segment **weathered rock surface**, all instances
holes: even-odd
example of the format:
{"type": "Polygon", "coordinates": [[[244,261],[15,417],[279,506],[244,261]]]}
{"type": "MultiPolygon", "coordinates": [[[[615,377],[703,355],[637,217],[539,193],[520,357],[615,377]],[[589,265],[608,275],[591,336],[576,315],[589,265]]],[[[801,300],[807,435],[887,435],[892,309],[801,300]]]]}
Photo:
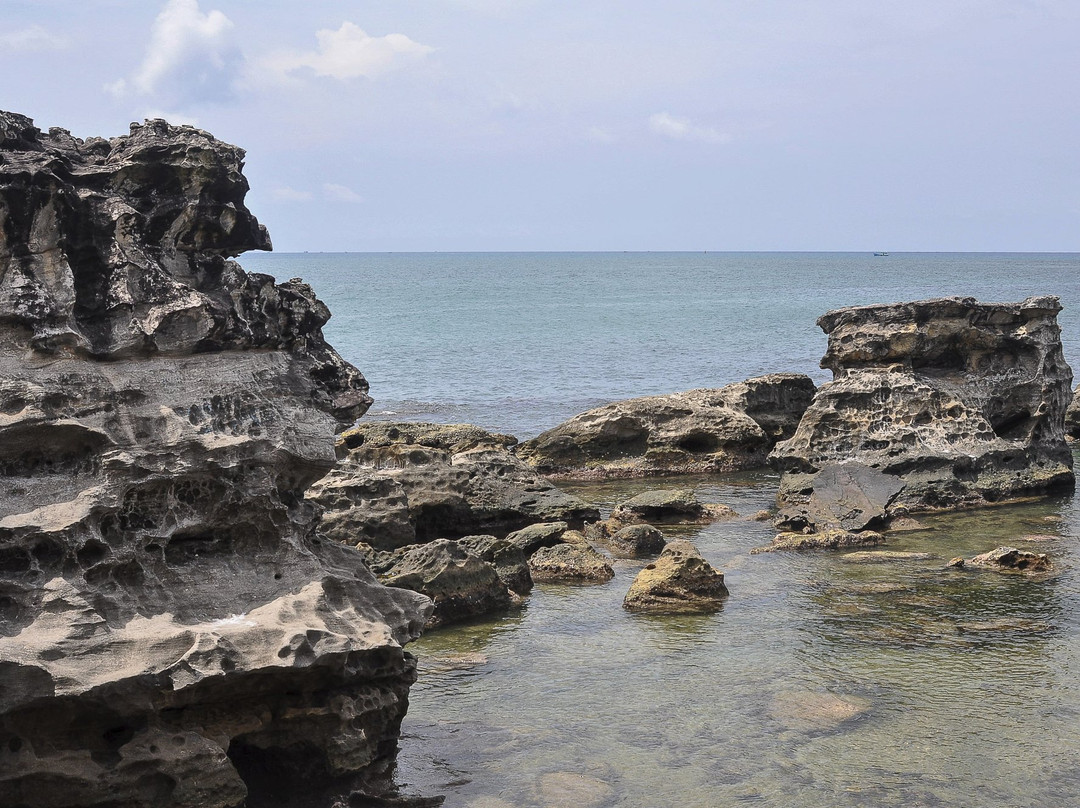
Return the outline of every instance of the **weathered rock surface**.
{"type": "Polygon", "coordinates": [[[828,349],[821,365],[833,371],[834,379],[819,389],[793,437],[777,445],[769,458],[781,472],[779,523],[791,526],[840,527],[846,502],[833,502],[833,517],[811,504],[817,478],[835,465],[854,462],[897,479],[903,486],[893,495],[872,496],[861,484],[854,487],[857,509],[870,502],[874,514],[901,509],[914,511],[971,506],[1071,488],[1075,483],[1070,452],[1064,441],[1064,414],[1070,399],[1072,372],[1064,360],[1056,317],[1061,308],[1056,297],[1037,297],[1020,303],[990,304],[958,298],[841,309],[824,315],[817,323],[828,335],[828,349]]]}
{"type": "Polygon", "coordinates": [[[669,542],[656,561],[646,566],[636,577],[624,599],[623,607],[630,611],[661,614],[682,613],[707,613],[717,611],[729,593],[724,583],[724,575],[713,568],[701,555],[691,542],[684,540],[669,542]]]}
{"type": "Polygon", "coordinates": [[[569,525],[565,522],[560,521],[556,522],[542,522],[533,524],[507,535],[505,540],[520,548],[526,557],[530,556],[543,547],[550,547],[561,542],[564,534],[569,530],[569,525]]]}
{"type": "Polygon", "coordinates": [[[498,576],[506,588],[516,595],[526,595],[533,589],[533,583],[528,565],[528,556],[516,545],[506,539],[483,535],[462,537],[456,541],[460,546],[494,566],[498,576]]]}
{"type": "Polygon", "coordinates": [[[751,554],[780,551],[794,551],[798,552],[828,549],[842,549],[852,547],[875,546],[887,543],[883,535],[874,531],[851,532],[836,528],[827,529],[817,533],[806,533],[786,532],[778,534],[769,545],[752,549],[751,554]]]}
{"type": "Polygon", "coordinates": [[[607,539],[606,543],[609,550],[614,556],[624,558],[638,558],[657,554],[663,551],[666,542],[661,531],[652,525],[644,524],[633,524],[620,529],[607,539]]]}
{"type": "Polygon", "coordinates": [[[1002,546],[967,560],[966,564],[974,566],[1010,572],[1033,573],[1041,573],[1053,571],[1053,566],[1047,554],[1030,552],[1011,547],[1002,546]]]}
{"type": "Polygon", "coordinates": [[[434,610],[426,627],[432,628],[482,615],[506,610],[512,603],[507,586],[498,575],[495,566],[454,541],[441,539],[430,543],[410,547],[395,556],[393,566],[379,577],[387,585],[422,593],[434,601],[434,610]]]}
{"type": "Polygon", "coordinates": [[[1065,429],[1067,437],[1075,439],[1080,439],[1080,386],[1075,391],[1071,402],[1067,408],[1065,418],[1065,429]]]}
{"type": "Polygon", "coordinates": [[[565,543],[539,549],[529,559],[529,566],[534,581],[576,583],[600,583],[608,581],[615,575],[609,560],[586,543],[565,543]]]}
{"type": "Polygon", "coordinates": [[[814,393],[813,381],[800,374],[771,374],[716,389],[701,389],[667,395],[645,397],[616,402],[583,413],[515,448],[518,455],[543,474],[570,477],[628,477],[673,474],[725,472],[764,466],[769,451],[777,441],[791,436],[814,393]]]}
{"type": "Polygon", "coordinates": [[[333,471],[309,489],[308,498],[325,509],[319,531],[328,538],[350,545],[362,541],[382,550],[440,538],[455,538],[472,534],[502,535],[536,522],[566,521],[574,525],[600,516],[596,509],[553,486],[506,449],[515,440],[508,436],[489,433],[469,425],[449,425],[375,422],[362,424],[342,434],[338,444],[339,463],[333,471]]]}
{"type": "Polygon", "coordinates": [[[244,779],[277,763],[318,778],[362,771],[392,752],[416,664],[401,646],[418,635],[431,607],[426,598],[379,585],[351,550],[314,537],[315,509],[303,501],[303,490],[334,465],[333,433],[367,409],[366,381],[324,341],[320,330],[330,314],[305,284],[246,273],[228,257],[270,245],[265,231],[244,206],[243,152],[195,129],[151,121],[122,138],[79,140],[60,129],[42,134],[25,117],[0,112],[0,772],[0,804],[8,806],[240,806],[249,792],[244,779]]]}
{"type": "Polygon", "coordinates": [[[613,509],[610,520],[615,523],[627,524],[632,523],[666,524],[681,523],[703,523],[736,516],[734,510],[725,505],[701,503],[692,489],[667,489],[647,491],[635,496],[613,509]]]}

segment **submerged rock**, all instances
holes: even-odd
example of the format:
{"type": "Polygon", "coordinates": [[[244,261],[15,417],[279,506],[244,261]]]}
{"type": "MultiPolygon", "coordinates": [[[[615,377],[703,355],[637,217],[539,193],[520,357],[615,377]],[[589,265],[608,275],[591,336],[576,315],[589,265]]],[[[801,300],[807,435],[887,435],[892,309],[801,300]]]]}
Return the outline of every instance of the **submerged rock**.
{"type": "Polygon", "coordinates": [[[305,283],[246,273],[229,258],[248,249],[270,249],[266,232],[244,206],[243,152],[191,127],[148,121],[121,138],[80,140],[57,128],[44,135],[21,115],[0,114],[0,576],[0,805],[232,808],[245,802],[254,773],[270,768],[315,781],[368,770],[392,754],[416,665],[401,646],[418,635],[432,607],[423,596],[378,585],[353,549],[319,541],[314,532],[317,511],[303,500],[303,490],[333,467],[333,434],[370,405],[365,379],[326,343],[320,330],[330,314],[305,283]]]}
{"type": "Polygon", "coordinates": [[[585,412],[515,448],[518,455],[543,474],[571,477],[626,477],[684,473],[726,472],[763,466],[770,450],[777,441],[791,436],[815,391],[810,377],[799,374],[771,374],[716,389],[706,389],[620,401],[585,412]]]}
{"type": "Polygon", "coordinates": [[[849,563],[886,563],[900,561],[908,561],[927,560],[935,558],[934,554],[922,552],[888,551],[856,551],[842,556],[840,560],[849,563]]]}
{"type": "Polygon", "coordinates": [[[801,521],[817,528],[840,526],[843,519],[811,508],[817,479],[838,465],[856,463],[898,480],[902,487],[893,495],[867,497],[888,514],[897,509],[918,510],[963,507],[1073,488],[1072,456],[1064,440],[1064,414],[1070,400],[1072,373],[1064,358],[1056,316],[1061,307],[1056,297],[1037,297],[1018,303],[989,304],[958,298],[848,308],[830,312],[817,321],[830,340],[821,366],[833,370],[834,380],[820,387],[793,437],[777,445],[769,459],[783,472],[778,497],[786,521],[795,527],[801,521]]]}
{"type": "Polygon", "coordinates": [[[667,544],[656,561],[648,565],[637,575],[624,599],[623,607],[630,611],[658,614],[689,613],[706,613],[718,611],[729,593],[724,583],[724,575],[713,568],[701,555],[691,541],[677,540],[667,544]]]}
{"type": "Polygon", "coordinates": [[[769,714],[787,729],[807,733],[829,732],[837,730],[847,723],[863,717],[870,711],[872,704],[868,699],[858,696],[811,691],[789,691],[776,694],[769,707],[769,714]]]}
{"type": "Polygon", "coordinates": [[[350,545],[362,541],[384,550],[439,538],[455,538],[472,534],[505,534],[536,522],[565,521],[574,524],[600,517],[596,509],[550,484],[506,449],[515,440],[508,436],[489,433],[470,425],[452,425],[374,422],[357,426],[341,435],[338,445],[339,462],[332,472],[310,488],[307,497],[324,508],[320,532],[328,538],[350,545]]]}

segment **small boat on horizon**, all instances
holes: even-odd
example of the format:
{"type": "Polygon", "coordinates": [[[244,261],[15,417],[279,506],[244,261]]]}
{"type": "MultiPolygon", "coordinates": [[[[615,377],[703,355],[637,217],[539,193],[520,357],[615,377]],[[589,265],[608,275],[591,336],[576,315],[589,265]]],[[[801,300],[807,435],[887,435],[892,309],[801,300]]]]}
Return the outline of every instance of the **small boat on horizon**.
{"type": "Polygon", "coordinates": [[[878,257],[885,256],[889,256],[889,252],[883,251],[881,252],[874,252],[873,255],[878,257]]]}

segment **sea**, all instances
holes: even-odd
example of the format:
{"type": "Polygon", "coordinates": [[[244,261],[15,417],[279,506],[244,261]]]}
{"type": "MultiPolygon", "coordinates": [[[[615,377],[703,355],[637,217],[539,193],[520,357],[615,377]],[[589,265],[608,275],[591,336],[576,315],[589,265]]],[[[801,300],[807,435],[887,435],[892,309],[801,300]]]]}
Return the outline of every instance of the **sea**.
{"type": "MultiPolygon", "coordinates": [[[[541,584],[511,614],[432,632],[408,647],[419,659],[395,775],[403,793],[466,808],[720,808],[745,805],[772,808],[1042,808],[1080,805],[1080,504],[1072,494],[987,509],[922,517],[923,530],[890,535],[888,549],[921,554],[911,559],[857,564],[841,553],[751,554],[775,535],[769,524],[749,517],[774,503],[777,477],[765,470],[741,474],[567,485],[604,512],[646,488],[693,488],[701,500],[732,505],[741,517],[707,526],[667,527],[668,537],[689,538],[725,577],[731,596],[714,615],[648,617],[623,611],[622,598],[645,561],[617,560],[614,580],[596,587],[541,584]],[[1048,553],[1056,571],[1040,578],[947,568],[945,562],[1002,545],[1048,553]]],[[[707,253],[258,254],[241,257],[246,269],[309,282],[334,313],[324,332],[341,354],[363,371],[371,384],[372,418],[472,423],[525,439],[606,400],[726,384],[768,372],[803,371],[821,383],[825,337],[814,321],[828,310],[844,306],[954,296],[1001,302],[1057,294],[1066,360],[1080,364],[1080,254],[836,253],[707,253]]]]}

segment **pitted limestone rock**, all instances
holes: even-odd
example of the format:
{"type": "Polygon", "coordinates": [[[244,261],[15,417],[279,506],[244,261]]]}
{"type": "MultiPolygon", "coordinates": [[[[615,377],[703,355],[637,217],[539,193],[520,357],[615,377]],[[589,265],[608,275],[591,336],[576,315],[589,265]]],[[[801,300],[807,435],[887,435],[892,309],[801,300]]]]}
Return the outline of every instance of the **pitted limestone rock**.
{"type": "Polygon", "coordinates": [[[243,152],[199,130],[150,120],[122,138],[80,140],[59,129],[43,134],[24,116],[0,115],[0,805],[236,807],[244,802],[250,772],[280,759],[317,777],[363,772],[392,752],[416,666],[402,646],[418,634],[432,607],[422,596],[380,586],[352,551],[314,536],[316,510],[302,500],[304,489],[334,465],[333,435],[367,409],[366,381],[324,341],[321,330],[330,313],[305,284],[246,273],[228,257],[270,245],[265,232],[244,205],[243,152]]]}
{"type": "MultiPolygon", "coordinates": [[[[967,297],[841,309],[822,316],[817,323],[828,335],[828,349],[821,366],[833,370],[834,380],[820,387],[793,437],[777,445],[769,458],[781,472],[779,525],[825,529],[842,524],[808,508],[818,476],[836,465],[853,462],[898,480],[901,489],[883,498],[868,497],[886,507],[886,516],[901,508],[910,511],[962,507],[1073,488],[1072,456],[1064,440],[1064,415],[1072,396],[1072,372],[1064,358],[1056,316],[1061,307],[1056,297],[1037,297],[1018,303],[981,303],[967,297]]],[[[834,504],[832,510],[844,511],[843,502],[834,504]]]]}

